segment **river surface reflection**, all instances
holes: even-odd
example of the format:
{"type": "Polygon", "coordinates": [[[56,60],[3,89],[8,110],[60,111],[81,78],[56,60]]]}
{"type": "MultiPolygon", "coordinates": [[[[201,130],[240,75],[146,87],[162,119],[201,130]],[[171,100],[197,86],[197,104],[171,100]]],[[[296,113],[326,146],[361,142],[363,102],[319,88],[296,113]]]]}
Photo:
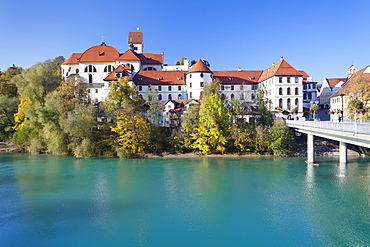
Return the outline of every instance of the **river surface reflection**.
{"type": "Polygon", "coordinates": [[[131,159],[96,158],[80,159],[71,157],[40,155],[14,155],[2,154],[0,159],[0,246],[268,246],[370,246],[370,158],[351,158],[348,165],[340,165],[335,157],[317,157],[318,166],[307,165],[302,158],[243,157],[239,158],[183,158],[131,159]]]}

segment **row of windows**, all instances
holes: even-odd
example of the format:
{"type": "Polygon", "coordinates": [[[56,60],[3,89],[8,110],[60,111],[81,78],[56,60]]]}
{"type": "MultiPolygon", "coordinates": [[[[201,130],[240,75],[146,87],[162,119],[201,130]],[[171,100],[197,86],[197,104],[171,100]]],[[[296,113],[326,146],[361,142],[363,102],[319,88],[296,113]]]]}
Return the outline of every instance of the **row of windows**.
{"type": "MultiPolygon", "coordinates": [[[[286,81],[287,83],[291,83],[291,77],[286,77],[286,81]]],[[[299,83],[299,77],[292,77],[295,78],[295,83],[299,83]]],[[[279,83],[283,83],[283,77],[279,77],[279,83]]]]}
{"type": "MultiPolygon", "coordinates": [[[[204,74],[202,73],[200,73],[200,77],[203,78],[204,76],[204,74]]],[[[192,74],[190,72],[189,77],[190,78],[192,78],[192,74]]],[[[214,75],[210,74],[210,78],[213,78],[213,76],[214,75]]]]}
{"type": "Polygon", "coordinates": [[[316,84],[304,84],[303,87],[303,89],[316,89],[316,84]]]}
{"type": "Polygon", "coordinates": [[[338,98],[333,98],[332,101],[332,103],[340,103],[341,102],[341,98],[340,98],[336,97],[338,98]]]}
{"type": "MultiPolygon", "coordinates": [[[[287,90],[286,95],[291,95],[291,88],[288,87],[287,90]]],[[[299,95],[299,89],[297,86],[295,89],[295,95],[299,95]]],[[[279,88],[279,95],[283,95],[283,89],[281,88],[279,88]]]]}
{"type": "MultiPolygon", "coordinates": [[[[143,86],[138,86],[138,91],[143,91],[143,86]]],[[[167,86],[167,91],[172,91],[172,86],[167,86]]],[[[158,86],[157,89],[158,91],[162,91],[162,86],[158,86]]],[[[181,91],[182,89],[182,87],[181,86],[177,86],[178,91],[181,91]]]]}
{"type": "MultiPolygon", "coordinates": [[[[293,109],[291,103],[292,105],[291,99],[287,99],[286,101],[286,105],[287,109],[293,109]]],[[[298,108],[299,106],[299,100],[300,99],[296,98],[294,104],[295,102],[294,107],[294,108],[298,108]]],[[[279,100],[279,108],[283,108],[283,101],[284,101],[281,97],[279,100]]]]}
{"type": "MultiPolygon", "coordinates": [[[[87,89],[87,93],[91,93],[92,92],[91,89],[87,89]]],[[[99,93],[99,90],[97,89],[95,89],[95,93],[99,93]]]]}
{"type": "MultiPolygon", "coordinates": [[[[252,90],[256,90],[258,85],[252,85],[252,90]]],[[[172,91],[172,86],[167,86],[167,91],[172,91]]],[[[143,86],[138,86],[138,91],[142,91],[143,90],[143,86]]],[[[157,90],[160,91],[162,91],[162,86],[157,86],[157,90]]],[[[231,85],[230,88],[230,90],[234,90],[235,89],[234,85],[231,85]]],[[[200,87],[204,87],[204,82],[200,82],[200,87]]],[[[221,90],[225,90],[225,86],[223,85],[221,85],[221,90]]],[[[240,90],[243,90],[244,86],[242,85],[239,86],[240,90]]],[[[190,83],[189,86],[191,88],[193,87],[193,83],[190,83]]],[[[181,91],[181,86],[178,86],[178,91],[181,91]]]]}
{"type": "MultiPolygon", "coordinates": [[[[158,94],[158,100],[164,100],[164,99],[161,94],[158,94]]],[[[178,100],[181,100],[182,99],[182,95],[180,94],[178,94],[177,97],[178,100]]],[[[167,97],[168,100],[172,100],[172,96],[170,93],[167,97]]]]}
{"type": "MultiPolygon", "coordinates": [[[[85,67],[84,72],[87,73],[92,73],[97,72],[97,71],[96,67],[92,65],[89,65],[85,67]]],[[[114,71],[115,67],[111,65],[108,65],[104,67],[103,71],[107,73],[114,71]]],[[[158,70],[154,67],[147,67],[142,70],[151,71],[155,71],[158,70]]],[[[79,74],[79,68],[76,68],[76,74],[79,74]]],[[[134,67],[130,64],[126,64],[130,66],[133,71],[134,69],[134,67]]],[[[71,66],[68,70],[67,75],[67,77],[70,71],[71,73],[71,66]]],[[[65,71],[64,68],[62,72],[64,75],[65,71]]]]}

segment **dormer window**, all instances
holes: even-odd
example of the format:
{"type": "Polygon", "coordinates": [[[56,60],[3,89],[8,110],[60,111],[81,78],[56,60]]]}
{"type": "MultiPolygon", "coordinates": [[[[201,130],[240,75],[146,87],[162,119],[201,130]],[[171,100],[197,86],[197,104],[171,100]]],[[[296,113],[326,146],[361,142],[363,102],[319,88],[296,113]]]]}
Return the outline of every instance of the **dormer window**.
{"type": "Polygon", "coordinates": [[[120,78],[121,77],[121,73],[119,72],[117,72],[116,75],[117,78],[120,78]]]}

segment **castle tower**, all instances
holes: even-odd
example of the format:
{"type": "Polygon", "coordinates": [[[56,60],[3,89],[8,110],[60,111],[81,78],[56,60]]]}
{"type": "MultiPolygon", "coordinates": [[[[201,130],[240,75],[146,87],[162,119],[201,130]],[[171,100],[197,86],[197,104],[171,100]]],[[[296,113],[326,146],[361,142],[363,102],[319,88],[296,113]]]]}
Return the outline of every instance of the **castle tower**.
{"type": "Polygon", "coordinates": [[[200,99],[201,93],[203,90],[205,85],[209,85],[213,78],[213,72],[209,69],[209,65],[208,62],[203,60],[199,59],[191,68],[188,73],[185,74],[187,89],[188,95],[188,99],[200,99]]]}

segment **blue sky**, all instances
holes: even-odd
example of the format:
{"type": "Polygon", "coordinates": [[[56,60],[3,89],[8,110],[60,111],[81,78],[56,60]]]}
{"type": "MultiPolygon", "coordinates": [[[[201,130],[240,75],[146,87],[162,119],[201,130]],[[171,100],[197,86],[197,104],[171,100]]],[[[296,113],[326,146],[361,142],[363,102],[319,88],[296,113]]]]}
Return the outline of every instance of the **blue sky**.
{"type": "Polygon", "coordinates": [[[28,1],[0,0],[0,18],[1,28],[0,51],[0,70],[5,70],[13,64],[29,69],[33,64],[61,55],[67,58],[74,52],[83,52],[90,47],[101,43],[101,37],[104,36],[107,44],[116,48],[122,53],[127,50],[127,35],[129,31],[135,31],[138,26],[144,34],[144,53],[165,53],[165,63],[173,64],[182,56],[192,59],[205,59],[210,62],[212,70],[235,70],[240,66],[245,70],[263,70],[282,57],[297,69],[304,70],[321,83],[323,77],[346,77],[347,69],[352,63],[360,69],[370,64],[370,34],[368,26],[370,22],[370,0],[345,1],[341,0],[248,1],[221,1],[217,0],[187,1],[146,1],[126,1],[120,0],[100,1],[92,0],[88,1],[74,0],[57,1],[43,0],[28,1]]]}

